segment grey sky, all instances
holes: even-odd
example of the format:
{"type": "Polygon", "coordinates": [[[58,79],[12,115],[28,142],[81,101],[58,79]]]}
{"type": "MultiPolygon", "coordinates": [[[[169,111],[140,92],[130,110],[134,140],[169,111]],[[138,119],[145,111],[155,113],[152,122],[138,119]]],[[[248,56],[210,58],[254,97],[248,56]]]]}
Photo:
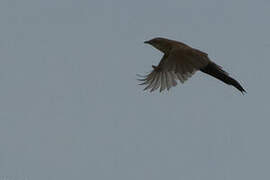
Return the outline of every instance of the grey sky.
{"type": "Polygon", "coordinates": [[[210,0],[199,1],[193,0],[151,0],[147,1],[115,0],[0,0],[0,59],[0,176],[4,176],[44,180],[75,179],[108,180],[157,180],[172,179],[195,180],[240,180],[269,179],[270,153],[269,111],[270,97],[269,73],[270,29],[270,0],[228,0],[224,1],[210,0]],[[151,70],[151,65],[159,62],[161,53],[142,42],[157,36],[161,36],[182,41],[209,54],[210,58],[219,64],[243,85],[248,94],[243,96],[235,89],[199,72],[184,84],[163,93],[150,93],[142,91],[143,87],[137,85],[136,73],[143,74],[151,70]]]}

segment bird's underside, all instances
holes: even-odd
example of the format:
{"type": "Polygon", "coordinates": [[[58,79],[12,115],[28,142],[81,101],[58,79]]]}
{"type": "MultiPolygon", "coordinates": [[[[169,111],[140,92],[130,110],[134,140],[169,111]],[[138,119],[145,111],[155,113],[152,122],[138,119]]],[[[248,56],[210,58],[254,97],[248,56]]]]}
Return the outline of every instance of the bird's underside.
{"type": "Polygon", "coordinates": [[[141,79],[138,79],[143,82],[139,85],[145,85],[144,90],[150,90],[150,92],[160,89],[160,92],[166,89],[168,90],[172,87],[176,86],[178,82],[183,83],[191,77],[196,71],[200,71],[212,76],[220,80],[229,85],[231,85],[238,89],[242,93],[246,92],[238,82],[234,79],[230,77],[228,73],[224,71],[221,67],[216,64],[209,59],[207,54],[203,52],[196,49],[190,47],[180,42],[170,40],[163,38],[156,38],[151,40],[146,42],[146,43],[150,44],[164,53],[164,55],[161,60],[158,66],[152,66],[153,70],[148,74],[144,76],[141,76],[141,79]]]}

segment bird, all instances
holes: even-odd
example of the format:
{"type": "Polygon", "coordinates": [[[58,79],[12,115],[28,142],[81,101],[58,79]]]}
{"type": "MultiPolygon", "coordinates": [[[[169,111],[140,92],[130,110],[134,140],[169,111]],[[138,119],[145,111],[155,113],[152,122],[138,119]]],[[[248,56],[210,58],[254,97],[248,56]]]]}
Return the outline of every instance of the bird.
{"type": "Polygon", "coordinates": [[[230,76],[222,67],[218,65],[214,62],[210,60],[207,53],[201,51],[197,49],[191,47],[186,44],[181,42],[160,37],[157,37],[150,40],[143,42],[152,46],[163,53],[163,56],[157,66],[153,65],[152,66],[153,69],[147,74],[143,76],[137,75],[141,77],[137,80],[141,81],[140,85],[145,85],[144,90],[149,90],[152,92],[159,89],[160,93],[166,89],[168,90],[172,87],[176,86],[178,82],[183,83],[189,79],[193,75],[198,71],[200,71],[213,77],[225,83],[234,87],[239,90],[243,95],[247,91],[241,86],[239,82],[230,76]]]}

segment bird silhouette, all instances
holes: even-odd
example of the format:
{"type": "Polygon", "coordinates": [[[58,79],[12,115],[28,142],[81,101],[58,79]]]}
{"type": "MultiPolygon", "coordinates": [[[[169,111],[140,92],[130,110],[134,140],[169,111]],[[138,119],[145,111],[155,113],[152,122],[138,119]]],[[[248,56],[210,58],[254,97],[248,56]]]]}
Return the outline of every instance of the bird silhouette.
{"type": "Polygon", "coordinates": [[[218,65],[209,59],[208,54],[201,51],[193,48],[181,42],[164,38],[159,37],[143,42],[151,45],[160,51],[164,53],[162,58],[157,66],[151,66],[153,67],[152,71],[148,74],[139,79],[139,80],[143,82],[139,85],[146,85],[145,90],[150,90],[150,92],[154,91],[160,88],[160,92],[166,89],[168,90],[172,87],[177,85],[177,81],[183,83],[189,78],[197,71],[200,71],[216,78],[229,85],[231,85],[238,89],[242,94],[246,92],[239,82],[234,79],[230,77],[228,73],[222,69],[222,67],[218,65]]]}

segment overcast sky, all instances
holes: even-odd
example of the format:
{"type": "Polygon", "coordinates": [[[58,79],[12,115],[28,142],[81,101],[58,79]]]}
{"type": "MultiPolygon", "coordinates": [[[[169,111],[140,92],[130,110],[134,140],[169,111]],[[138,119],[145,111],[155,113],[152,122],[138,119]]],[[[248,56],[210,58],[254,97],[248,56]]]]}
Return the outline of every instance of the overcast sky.
{"type": "Polygon", "coordinates": [[[21,180],[77,180],[81,179],[100,180],[218,180],[241,180],[270,179],[269,169],[270,165],[269,119],[270,101],[269,69],[270,35],[270,0],[207,0],[201,1],[191,0],[54,0],[0,0],[0,174],[1,178],[21,180]],[[156,92],[152,93],[142,91],[143,87],[138,85],[136,74],[143,74],[151,71],[151,65],[158,63],[162,54],[142,41],[160,36],[178,40],[208,53],[210,58],[220,65],[242,84],[248,93],[244,96],[234,88],[204,74],[198,72],[187,82],[163,93],[156,92]]]}

